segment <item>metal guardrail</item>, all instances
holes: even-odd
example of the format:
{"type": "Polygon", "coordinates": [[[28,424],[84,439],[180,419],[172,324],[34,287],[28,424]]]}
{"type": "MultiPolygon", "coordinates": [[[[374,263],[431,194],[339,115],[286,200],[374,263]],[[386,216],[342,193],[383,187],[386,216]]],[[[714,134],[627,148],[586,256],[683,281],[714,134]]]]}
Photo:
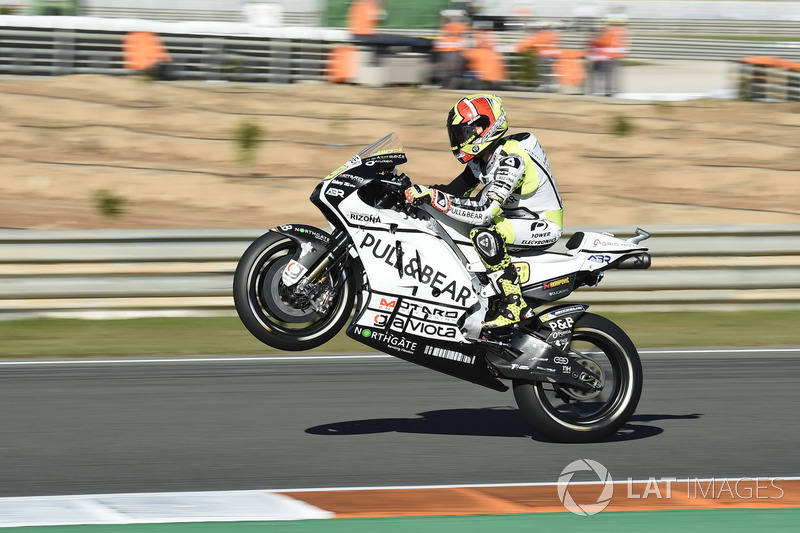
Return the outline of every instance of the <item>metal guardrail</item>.
{"type": "MultiPolygon", "coordinates": [[[[319,39],[253,35],[189,35],[162,33],[161,37],[172,58],[171,75],[178,79],[228,80],[285,83],[323,79],[330,51],[338,43],[321,35],[319,39]]],[[[122,44],[125,31],[100,31],[58,28],[0,28],[0,74],[33,75],[98,74],[115,75],[125,74],[122,44]]]]}
{"type": "MultiPolygon", "coordinates": [[[[323,79],[331,48],[351,39],[346,31],[318,28],[259,29],[253,35],[247,32],[256,30],[246,24],[222,23],[212,24],[202,31],[193,26],[149,21],[132,21],[104,19],[76,19],[70,24],[67,17],[0,17],[0,74],[52,75],[75,74],[123,74],[122,39],[128,31],[158,31],[173,59],[171,75],[178,79],[222,80],[291,83],[299,81],[323,79]]],[[[775,41],[769,42],[653,36],[634,33],[630,57],[634,59],[707,60],[734,60],[749,56],[772,56],[800,62],[800,41],[775,41]]],[[[586,32],[564,30],[561,45],[568,49],[585,49],[586,32]]],[[[522,32],[498,32],[498,40],[508,48],[522,37],[522,32]]],[[[392,33],[433,37],[436,32],[392,30],[392,33]]],[[[784,27],[794,30],[800,28],[787,23],[784,27]]]]}
{"type": "MultiPolygon", "coordinates": [[[[219,229],[215,230],[0,230],[0,319],[40,316],[112,317],[190,315],[233,315],[232,278],[236,263],[245,249],[265,229],[219,229]]],[[[751,226],[645,227],[654,236],[646,242],[654,259],[651,270],[609,271],[598,287],[580,289],[566,300],[587,303],[605,310],[631,311],[730,310],[776,308],[800,309],[800,225],[755,225],[751,226]]],[[[633,235],[634,227],[580,229],[611,232],[621,236],[633,235]]],[[[569,231],[554,249],[563,250],[569,231]]]]}

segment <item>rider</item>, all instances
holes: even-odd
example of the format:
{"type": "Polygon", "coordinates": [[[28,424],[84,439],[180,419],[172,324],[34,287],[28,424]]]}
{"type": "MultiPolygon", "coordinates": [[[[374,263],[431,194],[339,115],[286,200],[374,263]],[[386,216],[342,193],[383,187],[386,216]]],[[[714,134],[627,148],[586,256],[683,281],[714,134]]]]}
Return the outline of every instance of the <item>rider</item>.
{"type": "Polygon", "coordinates": [[[406,201],[416,204],[429,200],[433,207],[454,219],[474,225],[469,235],[472,243],[504,298],[496,317],[483,323],[483,328],[495,328],[513,325],[521,320],[528,307],[522,296],[518,274],[510,259],[506,246],[546,249],[555,243],[562,234],[562,202],[553,178],[547,157],[538,140],[533,134],[526,132],[504,136],[509,128],[500,97],[490,94],[476,94],[460,99],[449,112],[447,126],[452,152],[467,167],[449,185],[430,187],[414,185],[405,190],[406,201]],[[474,198],[469,195],[479,185],[484,186],[474,198]]]}

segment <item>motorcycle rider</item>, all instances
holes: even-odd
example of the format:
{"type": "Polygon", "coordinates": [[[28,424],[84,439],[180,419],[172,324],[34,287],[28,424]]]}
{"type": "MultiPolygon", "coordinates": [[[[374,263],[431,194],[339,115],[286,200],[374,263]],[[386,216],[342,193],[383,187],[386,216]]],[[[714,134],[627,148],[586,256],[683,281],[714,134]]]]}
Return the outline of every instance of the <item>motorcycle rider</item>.
{"type": "Polygon", "coordinates": [[[545,249],[553,245],[562,234],[563,216],[562,202],[552,175],[547,157],[537,138],[528,131],[505,136],[508,130],[507,117],[500,98],[491,94],[475,94],[460,99],[450,111],[447,120],[447,129],[453,154],[466,168],[449,185],[430,187],[416,184],[406,189],[405,196],[408,202],[417,205],[428,200],[434,208],[457,220],[474,225],[469,235],[472,243],[488,270],[490,280],[496,284],[503,296],[497,315],[482,325],[488,329],[510,326],[524,318],[528,308],[522,294],[517,271],[512,263],[506,246],[545,249]],[[469,196],[479,185],[483,186],[475,197],[469,196]]]}

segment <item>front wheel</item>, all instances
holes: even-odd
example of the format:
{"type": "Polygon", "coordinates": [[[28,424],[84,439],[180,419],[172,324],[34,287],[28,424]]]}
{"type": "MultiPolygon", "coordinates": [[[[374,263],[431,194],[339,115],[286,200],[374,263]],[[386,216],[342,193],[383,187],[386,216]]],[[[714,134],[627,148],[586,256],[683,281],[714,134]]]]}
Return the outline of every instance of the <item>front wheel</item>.
{"type": "Polygon", "coordinates": [[[528,422],[544,435],[558,442],[572,443],[595,442],[612,435],[629,420],[637,405],[642,391],[643,377],[638,352],[627,334],[613,322],[598,315],[586,313],[577,320],[573,332],[570,356],[588,369],[602,377],[604,387],[600,392],[587,393],[561,385],[542,382],[534,383],[518,380],[513,385],[515,398],[520,410],[528,422]]]}
{"type": "Polygon", "coordinates": [[[271,347],[283,350],[298,351],[307,350],[322,345],[336,335],[348,319],[353,308],[355,299],[355,282],[350,270],[340,265],[334,268],[320,283],[333,294],[331,302],[323,316],[314,311],[309,301],[301,294],[297,294],[285,286],[282,280],[282,273],[298,248],[297,243],[275,232],[270,232],[261,236],[250,245],[241,258],[234,274],[233,293],[236,310],[245,327],[258,339],[271,347]]]}

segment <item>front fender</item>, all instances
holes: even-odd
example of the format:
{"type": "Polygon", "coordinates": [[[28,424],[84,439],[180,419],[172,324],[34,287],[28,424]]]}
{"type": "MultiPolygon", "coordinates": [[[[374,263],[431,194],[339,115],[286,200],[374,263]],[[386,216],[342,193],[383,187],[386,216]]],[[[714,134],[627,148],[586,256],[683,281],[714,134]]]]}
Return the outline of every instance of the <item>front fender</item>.
{"type": "Polygon", "coordinates": [[[295,241],[299,244],[306,242],[317,243],[327,248],[331,241],[331,236],[325,231],[313,226],[302,224],[284,224],[270,230],[281,234],[295,241]]]}
{"type": "Polygon", "coordinates": [[[282,278],[285,285],[290,286],[295,284],[314,266],[327,254],[331,241],[331,236],[324,231],[313,226],[301,224],[285,224],[272,229],[274,231],[292,240],[298,244],[298,248],[287,266],[282,278]]]}

